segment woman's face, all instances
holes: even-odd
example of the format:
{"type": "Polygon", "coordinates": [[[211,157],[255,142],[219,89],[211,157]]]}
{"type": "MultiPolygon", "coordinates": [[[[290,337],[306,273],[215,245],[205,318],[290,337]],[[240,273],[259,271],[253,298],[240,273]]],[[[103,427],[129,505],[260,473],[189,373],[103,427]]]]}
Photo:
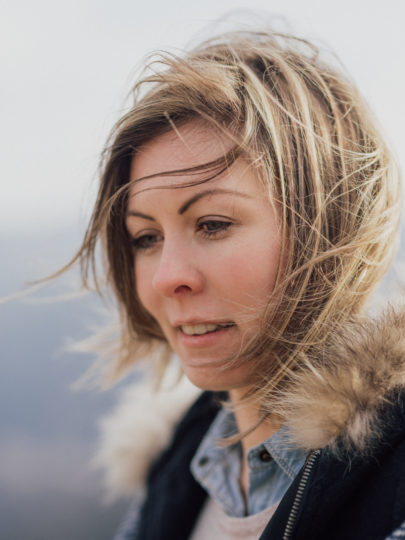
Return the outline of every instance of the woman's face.
{"type": "Polygon", "coordinates": [[[263,312],[274,286],[280,256],[281,240],[279,219],[268,199],[265,189],[258,179],[252,166],[242,159],[237,160],[226,173],[208,182],[189,187],[185,185],[207,177],[207,172],[166,176],[157,173],[188,168],[214,160],[232,147],[230,140],[198,122],[191,122],[178,130],[161,135],[139,149],[132,163],[131,181],[150,175],[158,176],[135,184],[131,187],[126,222],[128,231],[133,241],[137,293],[143,305],[159,324],[172,348],[180,358],[184,372],[193,383],[201,388],[215,390],[228,390],[247,387],[251,378],[248,364],[224,371],[220,369],[258,330],[263,312]]]}

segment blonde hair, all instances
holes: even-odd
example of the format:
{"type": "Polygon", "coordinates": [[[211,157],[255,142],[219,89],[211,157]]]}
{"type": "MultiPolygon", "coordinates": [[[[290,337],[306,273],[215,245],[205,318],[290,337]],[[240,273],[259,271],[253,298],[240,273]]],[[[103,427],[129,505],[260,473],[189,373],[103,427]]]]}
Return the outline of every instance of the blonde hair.
{"type": "Polygon", "coordinates": [[[251,397],[263,399],[280,386],[310,353],[312,348],[323,343],[334,326],[359,312],[365,300],[389,267],[395,252],[400,210],[400,180],[395,162],[366,104],[353,84],[341,70],[324,62],[319,50],[307,41],[270,32],[234,32],[206,42],[184,56],[162,55],[152,60],[143,76],[134,86],[134,105],[115,125],[103,155],[100,188],[91,220],[82,245],[74,260],[81,262],[84,282],[88,286],[92,269],[97,287],[96,244],[101,241],[108,285],[117,299],[121,320],[120,351],[113,370],[116,377],[158,344],[167,354],[168,346],[162,331],[137,298],[132,252],[125,222],[130,165],[137,148],[158,135],[198,118],[233,139],[236,146],[227,154],[190,172],[208,171],[206,182],[242,155],[254,162],[257,171],[279,204],[284,248],[282,255],[283,266],[276,283],[277,292],[269,301],[261,327],[257,334],[231,364],[249,361],[257,378],[251,397]]]}

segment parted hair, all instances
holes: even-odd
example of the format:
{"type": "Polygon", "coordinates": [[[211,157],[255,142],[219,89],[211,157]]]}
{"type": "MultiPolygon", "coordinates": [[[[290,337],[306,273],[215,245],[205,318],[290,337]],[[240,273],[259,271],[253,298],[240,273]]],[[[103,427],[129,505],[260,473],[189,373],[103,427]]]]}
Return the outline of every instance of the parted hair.
{"type": "MultiPolygon", "coordinates": [[[[152,57],[133,90],[133,103],[129,110],[114,126],[102,157],[99,191],[91,219],[82,244],[73,261],[80,261],[84,285],[90,286],[92,278],[100,288],[100,271],[96,262],[96,248],[99,243],[104,256],[102,272],[117,301],[120,315],[120,344],[113,371],[116,377],[157,346],[166,359],[169,346],[157,322],[144,308],[137,297],[134,269],[134,256],[125,222],[131,163],[140,147],[157,136],[197,119],[231,138],[234,144],[231,150],[214,161],[188,170],[191,185],[210,181],[241,157],[248,160],[268,189],[269,200],[276,201],[283,239],[281,261],[274,292],[266,301],[263,318],[257,333],[228,364],[233,366],[249,361],[256,378],[250,397],[266,401],[274,390],[282,387],[292,373],[304,365],[326,340],[335,326],[360,313],[365,301],[389,267],[395,253],[400,211],[400,179],[396,163],[369,108],[351,80],[337,62],[331,58],[326,62],[322,52],[308,41],[268,31],[254,32],[232,32],[207,41],[184,55],[162,54],[152,57]]],[[[159,176],[181,174],[185,171],[163,171],[159,176]]],[[[148,177],[141,180],[147,186],[148,177]]]]}

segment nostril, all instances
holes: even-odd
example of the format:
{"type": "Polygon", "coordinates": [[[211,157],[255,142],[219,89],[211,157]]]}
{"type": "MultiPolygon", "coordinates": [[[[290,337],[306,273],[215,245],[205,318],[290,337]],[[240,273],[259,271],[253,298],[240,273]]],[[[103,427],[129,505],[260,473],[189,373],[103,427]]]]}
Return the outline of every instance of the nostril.
{"type": "Polygon", "coordinates": [[[181,285],[177,287],[176,287],[174,292],[178,294],[187,292],[191,291],[191,287],[187,285],[181,285]]]}

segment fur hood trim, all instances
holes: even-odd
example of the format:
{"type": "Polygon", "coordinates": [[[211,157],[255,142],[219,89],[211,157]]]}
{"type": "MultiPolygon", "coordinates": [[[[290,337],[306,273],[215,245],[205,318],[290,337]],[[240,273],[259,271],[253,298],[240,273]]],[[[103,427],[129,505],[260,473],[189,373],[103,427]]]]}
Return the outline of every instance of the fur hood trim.
{"type": "Polygon", "coordinates": [[[103,418],[99,423],[100,435],[100,441],[98,451],[93,460],[93,467],[103,470],[107,502],[111,502],[122,496],[132,495],[135,490],[140,490],[144,487],[149,466],[153,462],[169,443],[174,429],[177,423],[201,392],[184,377],[178,382],[173,380],[174,374],[170,372],[158,391],[152,379],[148,378],[125,388],[120,395],[116,407],[111,414],[103,418]]]}
{"type": "Polygon", "coordinates": [[[382,433],[384,421],[381,417],[381,410],[395,399],[395,395],[405,387],[405,309],[397,312],[390,308],[379,319],[367,319],[352,321],[331,334],[328,344],[316,354],[306,367],[295,374],[292,384],[281,397],[280,410],[290,429],[293,442],[297,445],[308,450],[326,447],[335,454],[353,450],[366,454],[374,442],[382,433]]]}
{"type": "MultiPolygon", "coordinates": [[[[292,442],[303,449],[327,448],[331,451],[337,453],[354,449],[359,452],[366,452],[371,444],[381,433],[384,426],[380,416],[381,409],[390,402],[396,392],[405,386],[405,310],[396,312],[390,308],[380,319],[352,321],[331,335],[330,341],[305,367],[297,372],[288,388],[277,399],[277,407],[290,430],[292,442]]],[[[175,425],[201,391],[196,388],[183,377],[177,385],[155,392],[151,384],[131,386],[124,391],[114,412],[101,422],[101,446],[95,461],[96,465],[104,469],[110,498],[132,493],[145,483],[148,466],[168,444],[175,425]]]]}

